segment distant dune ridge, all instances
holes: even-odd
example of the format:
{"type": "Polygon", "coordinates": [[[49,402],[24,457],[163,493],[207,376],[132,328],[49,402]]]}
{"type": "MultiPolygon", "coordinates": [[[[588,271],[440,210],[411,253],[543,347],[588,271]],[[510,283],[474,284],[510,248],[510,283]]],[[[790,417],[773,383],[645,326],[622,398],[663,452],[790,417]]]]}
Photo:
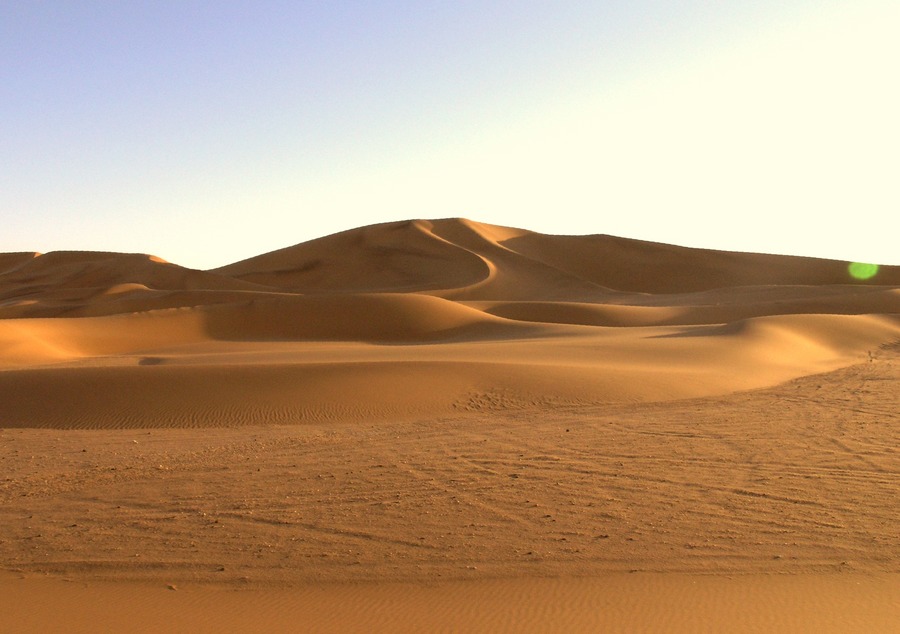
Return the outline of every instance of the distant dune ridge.
{"type": "Polygon", "coordinates": [[[418,416],[540,404],[573,405],[696,397],[766,386],[800,376],[845,366],[900,338],[900,266],[882,266],[871,280],[855,280],[844,262],[808,258],[700,250],[605,236],[555,236],[457,219],[384,223],[343,232],[207,271],[192,270],[148,255],[78,252],[0,254],[0,427],[115,427],[192,426],[418,416]]]}

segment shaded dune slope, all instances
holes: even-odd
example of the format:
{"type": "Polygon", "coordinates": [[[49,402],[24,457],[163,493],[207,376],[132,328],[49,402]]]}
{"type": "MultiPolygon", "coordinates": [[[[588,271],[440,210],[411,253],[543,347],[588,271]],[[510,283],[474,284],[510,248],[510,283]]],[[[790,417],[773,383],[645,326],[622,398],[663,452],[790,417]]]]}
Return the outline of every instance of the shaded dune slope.
{"type": "Polygon", "coordinates": [[[458,219],[386,223],[343,232],[208,271],[191,270],[148,255],[78,252],[0,254],[0,426],[94,427],[223,424],[440,415],[525,407],[694,397],[760,387],[865,360],[878,347],[900,339],[900,267],[882,267],[874,278],[863,282],[851,279],[846,262],[693,249],[606,236],[552,236],[458,219]]]}
{"type": "Polygon", "coordinates": [[[371,291],[428,292],[458,299],[513,300],[538,300],[551,296],[562,301],[604,300],[621,293],[677,294],[749,286],[816,286],[840,284],[900,285],[900,267],[882,267],[876,277],[864,283],[851,279],[846,262],[801,257],[727,252],[674,246],[609,236],[553,236],[477,223],[462,218],[430,221],[418,220],[370,226],[337,234],[216,269],[216,273],[263,285],[299,292],[352,292],[371,291]]]}
{"type": "Polygon", "coordinates": [[[32,254],[27,258],[13,259],[8,267],[0,260],[0,317],[75,317],[143,311],[176,305],[187,306],[233,300],[239,293],[263,290],[251,284],[212,273],[185,268],[148,255],[93,252],[52,252],[47,254],[32,254]]]}
{"type": "Polygon", "coordinates": [[[490,263],[466,248],[436,236],[426,221],[409,221],[365,227],[336,234],[259,256],[217,269],[215,273],[269,287],[302,293],[365,292],[416,292],[469,286],[477,283],[490,275],[490,263]]]}
{"type": "MultiPolygon", "coordinates": [[[[852,282],[846,262],[805,257],[730,252],[688,248],[610,236],[556,236],[528,233],[504,242],[506,247],[526,257],[532,257],[546,265],[555,267],[596,284],[627,292],[665,294],[695,292],[715,289],[766,285],[789,286],[845,284],[852,282]]],[[[882,267],[878,275],[870,284],[900,285],[900,267],[882,267]]]]}

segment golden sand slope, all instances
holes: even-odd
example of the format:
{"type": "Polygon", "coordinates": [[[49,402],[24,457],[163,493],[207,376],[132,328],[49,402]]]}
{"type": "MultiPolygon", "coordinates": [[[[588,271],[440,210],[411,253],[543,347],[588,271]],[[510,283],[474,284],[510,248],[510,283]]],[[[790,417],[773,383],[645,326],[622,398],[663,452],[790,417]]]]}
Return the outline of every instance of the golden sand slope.
{"type": "Polygon", "coordinates": [[[186,269],[149,256],[101,253],[6,254],[0,258],[0,326],[0,425],[39,427],[203,426],[436,416],[494,400],[501,407],[647,401],[712,395],[764,386],[857,362],[880,345],[900,338],[900,267],[883,267],[870,282],[853,282],[844,263],[802,258],[696,250],[602,236],[554,236],[454,219],[377,225],[334,235],[205,272],[186,269]]]}

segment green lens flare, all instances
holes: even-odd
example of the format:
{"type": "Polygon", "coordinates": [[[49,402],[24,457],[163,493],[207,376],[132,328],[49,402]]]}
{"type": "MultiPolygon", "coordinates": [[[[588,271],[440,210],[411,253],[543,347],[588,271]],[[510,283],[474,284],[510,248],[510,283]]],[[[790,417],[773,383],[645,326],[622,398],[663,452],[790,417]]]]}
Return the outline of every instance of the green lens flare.
{"type": "Polygon", "coordinates": [[[864,263],[858,262],[854,262],[849,264],[848,270],[850,275],[854,278],[860,280],[866,280],[872,278],[877,274],[879,267],[877,264],[864,263]]]}

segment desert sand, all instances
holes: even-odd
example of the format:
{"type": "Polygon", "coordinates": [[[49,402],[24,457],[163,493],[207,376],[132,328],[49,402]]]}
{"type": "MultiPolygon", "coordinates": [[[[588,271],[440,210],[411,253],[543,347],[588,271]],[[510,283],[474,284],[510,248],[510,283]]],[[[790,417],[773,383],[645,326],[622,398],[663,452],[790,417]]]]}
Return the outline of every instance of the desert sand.
{"type": "Polygon", "coordinates": [[[191,270],[149,255],[77,252],[0,254],[0,592],[13,599],[0,615],[1,631],[94,631],[99,621],[115,631],[394,631],[894,631],[900,611],[900,267],[882,266],[870,280],[852,278],[847,262],[684,248],[607,236],[552,236],[458,219],[385,223],[329,236],[208,271],[191,270]]]}

